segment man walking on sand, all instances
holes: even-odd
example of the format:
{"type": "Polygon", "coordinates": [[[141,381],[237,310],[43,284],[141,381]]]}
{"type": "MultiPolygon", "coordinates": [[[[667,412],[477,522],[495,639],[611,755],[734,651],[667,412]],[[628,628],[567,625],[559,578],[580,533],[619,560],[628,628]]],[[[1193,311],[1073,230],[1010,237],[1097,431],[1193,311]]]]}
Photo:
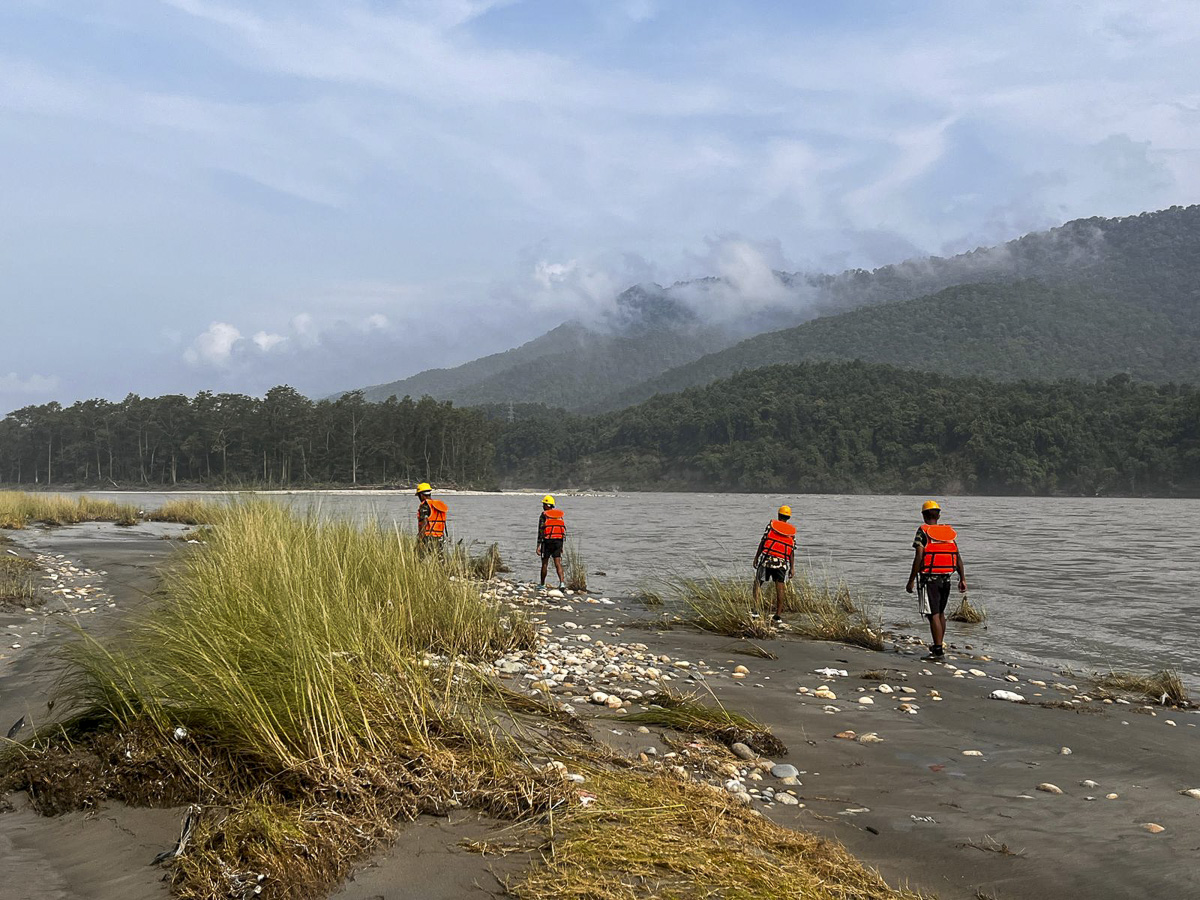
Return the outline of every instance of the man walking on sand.
{"type": "Polygon", "coordinates": [[[794,574],[795,527],[789,524],[792,511],[790,506],[784,505],[777,510],[777,518],[769,523],[760,541],[754,557],[754,565],[756,572],[753,588],[752,616],[757,617],[759,603],[760,585],[770,580],[775,583],[776,604],[772,622],[776,625],[783,624],[782,616],[785,592],[785,581],[790,581],[794,574]]]}
{"type": "Polygon", "coordinates": [[[906,589],[911,594],[917,584],[920,611],[929,621],[933,643],[930,649],[930,658],[941,658],[944,654],[943,643],[946,625],[945,612],[950,593],[951,574],[957,572],[960,592],[966,592],[967,586],[963,561],[957,545],[957,533],[949,526],[939,524],[941,508],[936,501],[928,500],[921,507],[924,523],[919,527],[913,542],[915,553],[906,589]]]}
{"type": "Polygon", "coordinates": [[[539,518],[536,551],[541,560],[540,586],[544,588],[548,570],[549,561],[553,559],[561,591],[565,587],[562,564],[561,560],[566,533],[565,519],[561,510],[557,509],[555,499],[552,495],[546,495],[542,502],[542,512],[539,518]]]}
{"type": "Polygon", "coordinates": [[[417,486],[416,493],[419,503],[417,518],[418,552],[422,554],[433,553],[440,554],[444,549],[448,509],[446,503],[431,498],[432,488],[429,483],[422,482],[417,486]]]}

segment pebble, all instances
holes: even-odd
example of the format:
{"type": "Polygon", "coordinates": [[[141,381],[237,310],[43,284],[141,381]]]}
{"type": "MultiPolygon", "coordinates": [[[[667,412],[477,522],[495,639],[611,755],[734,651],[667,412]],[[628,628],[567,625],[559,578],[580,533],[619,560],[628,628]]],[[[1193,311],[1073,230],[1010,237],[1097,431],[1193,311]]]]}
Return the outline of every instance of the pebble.
{"type": "Polygon", "coordinates": [[[650,734],[650,729],[645,726],[640,726],[636,729],[638,734],[650,734]]]}
{"type": "Polygon", "coordinates": [[[819,688],[814,692],[813,696],[820,699],[829,700],[833,700],[837,699],[835,693],[826,688],[819,688]]]}
{"type": "Polygon", "coordinates": [[[798,799],[792,795],[787,793],[778,793],[774,795],[776,801],[783,805],[790,806],[797,806],[801,805],[798,799]]]}
{"type": "Polygon", "coordinates": [[[1023,702],[1025,698],[1023,695],[1010,691],[1001,689],[997,689],[988,696],[992,699],[1002,700],[1012,702],[1023,702]]]}
{"type": "Polygon", "coordinates": [[[866,696],[858,698],[857,703],[864,705],[873,705],[874,701],[872,697],[866,696]]]}
{"type": "Polygon", "coordinates": [[[731,745],[730,749],[734,755],[743,760],[750,760],[755,759],[757,755],[750,747],[743,743],[738,742],[731,745]]]}
{"type": "Polygon", "coordinates": [[[1200,789],[1187,789],[1179,791],[1180,795],[1184,795],[1194,799],[1200,799],[1200,789]]]}
{"type": "Polygon", "coordinates": [[[1079,785],[1089,788],[1095,788],[1099,786],[1098,782],[1088,779],[1087,780],[1081,781],[1079,785]]]}
{"type": "Polygon", "coordinates": [[[1153,822],[1146,822],[1141,827],[1148,832],[1154,834],[1162,833],[1166,830],[1165,827],[1153,822]]]}
{"type": "Polygon", "coordinates": [[[1051,783],[1046,782],[1037,785],[1037,790],[1048,793],[1059,795],[1064,793],[1061,788],[1051,783]]]}
{"type": "Polygon", "coordinates": [[[1106,800],[1115,800],[1119,798],[1119,794],[1115,793],[1110,793],[1106,795],[1106,800]]]}
{"type": "Polygon", "coordinates": [[[867,744],[881,743],[884,739],[878,736],[878,734],[874,732],[869,732],[861,735],[856,738],[856,742],[867,744]]]}
{"type": "Polygon", "coordinates": [[[834,738],[849,740],[854,740],[857,736],[856,732],[850,730],[846,730],[836,734],[834,738]]]}
{"type": "Polygon", "coordinates": [[[968,670],[970,675],[977,677],[986,677],[987,673],[982,670],[976,669],[972,669],[968,670]]]}
{"type": "Polygon", "coordinates": [[[749,673],[749,669],[743,665],[739,665],[734,668],[733,672],[736,674],[740,674],[744,675],[749,673]]]}
{"type": "Polygon", "coordinates": [[[984,755],[982,751],[976,750],[964,750],[961,755],[969,757],[983,757],[984,755]]]}
{"type": "Polygon", "coordinates": [[[777,764],[771,768],[770,773],[774,778],[794,778],[799,775],[799,771],[795,766],[788,764],[777,764]]]}
{"type": "Polygon", "coordinates": [[[1059,754],[1065,756],[1072,755],[1072,750],[1068,747],[1064,746],[1059,749],[1059,754]]]}
{"type": "Polygon", "coordinates": [[[891,694],[894,692],[893,688],[886,684],[882,684],[877,687],[877,692],[884,694],[891,694]]]}

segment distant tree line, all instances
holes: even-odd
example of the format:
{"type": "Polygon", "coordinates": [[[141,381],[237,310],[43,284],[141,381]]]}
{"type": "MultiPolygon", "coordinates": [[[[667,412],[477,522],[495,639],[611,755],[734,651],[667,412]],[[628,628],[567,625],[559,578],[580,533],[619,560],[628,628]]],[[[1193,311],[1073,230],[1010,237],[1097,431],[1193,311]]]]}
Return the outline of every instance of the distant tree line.
{"type": "Polygon", "coordinates": [[[958,378],[859,362],[823,362],[749,370],[702,388],[655,397],[637,406],[597,417],[569,417],[522,409],[523,423],[505,428],[497,438],[497,472],[516,483],[574,484],[598,487],[817,492],[961,492],[966,493],[1200,496],[1200,390],[1192,386],[1138,384],[1124,374],[1099,382],[996,382],[975,378],[958,378]]]}
{"type": "Polygon", "coordinates": [[[262,399],[232,393],[141,397],[131,394],[119,403],[93,399],[64,407],[57,403],[23,407],[0,420],[0,482],[21,485],[103,484],[160,486],[187,483],[210,485],[265,485],[346,484],[430,481],[483,487],[493,482],[494,449],[489,439],[492,429],[481,412],[426,398],[367,403],[359,391],[315,403],[286,385],[270,389],[262,399]]]}
{"type": "Polygon", "coordinates": [[[946,376],[859,362],[818,362],[753,369],[704,387],[653,398],[637,406],[598,416],[578,416],[532,403],[460,409],[428,398],[366,402],[360,392],[314,403],[287,387],[275,387],[261,399],[229,394],[140,398],[25,407],[0,420],[0,481],[17,484],[228,485],[410,484],[420,480],[463,486],[566,486],[632,489],[828,492],[960,492],[964,493],[1200,496],[1200,390],[1193,386],[1140,384],[1123,374],[1103,381],[1003,382],[946,376]]]}

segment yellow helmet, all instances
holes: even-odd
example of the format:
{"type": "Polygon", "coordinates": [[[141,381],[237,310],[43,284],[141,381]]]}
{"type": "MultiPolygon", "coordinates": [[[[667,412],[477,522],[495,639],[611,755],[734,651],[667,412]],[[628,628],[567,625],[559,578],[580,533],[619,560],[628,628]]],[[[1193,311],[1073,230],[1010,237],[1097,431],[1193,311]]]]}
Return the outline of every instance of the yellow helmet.
{"type": "Polygon", "coordinates": [[[417,494],[431,492],[432,488],[430,484],[426,482],[423,482],[418,484],[416,491],[417,494]]]}
{"type": "Polygon", "coordinates": [[[932,510],[940,510],[939,504],[933,500],[927,500],[922,504],[921,511],[926,512],[932,510]]]}
{"type": "Polygon", "coordinates": [[[543,497],[542,502],[545,505],[555,506],[555,498],[551,495],[548,494],[543,497]]]}
{"type": "Polygon", "coordinates": [[[785,516],[790,517],[792,514],[792,508],[788,505],[781,505],[777,511],[777,515],[781,517],[785,516]]]}

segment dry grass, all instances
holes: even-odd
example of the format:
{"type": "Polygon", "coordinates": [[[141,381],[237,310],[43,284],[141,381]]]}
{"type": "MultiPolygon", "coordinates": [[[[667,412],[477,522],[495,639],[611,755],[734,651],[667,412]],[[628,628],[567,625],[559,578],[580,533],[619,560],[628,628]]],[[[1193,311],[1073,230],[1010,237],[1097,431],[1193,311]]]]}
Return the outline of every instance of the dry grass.
{"type": "MultiPolygon", "coordinates": [[[[757,610],[753,603],[752,583],[745,580],[719,577],[685,578],[676,579],[672,584],[674,599],[687,621],[707,631],[731,636],[760,639],[775,636],[775,631],[768,620],[774,603],[774,585],[763,585],[757,610]]],[[[801,573],[786,585],[784,605],[788,625],[793,632],[810,639],[833,641],[881,651],[884,645],[878,624],[869,617],[843,583],[819,582],[801,573]]]]}
{"type": "Polygon", "coordinates": [[[578,592],[588,592],[586,561],[577,544],[572,542],[565,550],[563,559],[566,588],[578,592]]]}
{"type": "Polygon", "coordinates": [[[978,624],[986,621],[986,609],[983,605],[976,606],[970,602],[969,598],[964,594],[961,598],[960,603],[947,617],[949,621],[973,624],[978,624]]]}
{"type": "Polygon", "coordinates": [[[1178,672],[1174,670],[1162,670],[1152,674],[1112,671],[1096,679],[1097,686],[1104,690],[1128,693],[1155,703],[1182,707],[1188,705],[1189,701],[1187,690],[1178,672]]]}
{"type": "Polygon", "coordinates": [[[41,602],[35,577],[40,568],[37,563],[29,559],[4,553],[0,557],[0,608],[7,606],[22,607],[29,607],[41,602]]]}
{"type": "Polygon", "coordinates": [[[645,711],[622,717],[624,721],[647,725],[655,725],[705,737],[728,746],[738,742],[743,743],[762,755],[771,756],[786,754],[787,748],[767,727],[745,716],[728,710],[722,705],[710,706],[700,702],[694,694],[681,694],[666,692],[655,697],[655,704],[645,711]]]}
{"type": "Polygon", "coordinates": [[[189,498],[169,500],[161,506],[144,514],[145,521],[168,522],[195,526],[216,524],[227,509],[225,505],[201,499],[189,498]]]}
{"type": "Polygon", "coordinates": [[[597,801],[585,807],[573,806],[555,818],[553,836],[538,865],[529,874],[509,884],[509,891],[519,900],[645,900],[652,898],[736,898],[740,900],[776,900],[793,897],[808,900],[919,900],[921,894],[893,889],[834,842],[779,826],[739,804],[725,791],[659,774],[636,772],[600,772],[589,775],[588,788],[597,801]]]}
{"type": "Polygon", "coordinates": [[[100,500],[87,497],[66,497],[61,495],[20,492],[0,492],[0,528],[13,529],[22,529],[31,524],[65,525],[93,521],[108,521],[123,524],[131,524],[137,521],[138,512],[134,506],[109,500],[100,500]]]}

